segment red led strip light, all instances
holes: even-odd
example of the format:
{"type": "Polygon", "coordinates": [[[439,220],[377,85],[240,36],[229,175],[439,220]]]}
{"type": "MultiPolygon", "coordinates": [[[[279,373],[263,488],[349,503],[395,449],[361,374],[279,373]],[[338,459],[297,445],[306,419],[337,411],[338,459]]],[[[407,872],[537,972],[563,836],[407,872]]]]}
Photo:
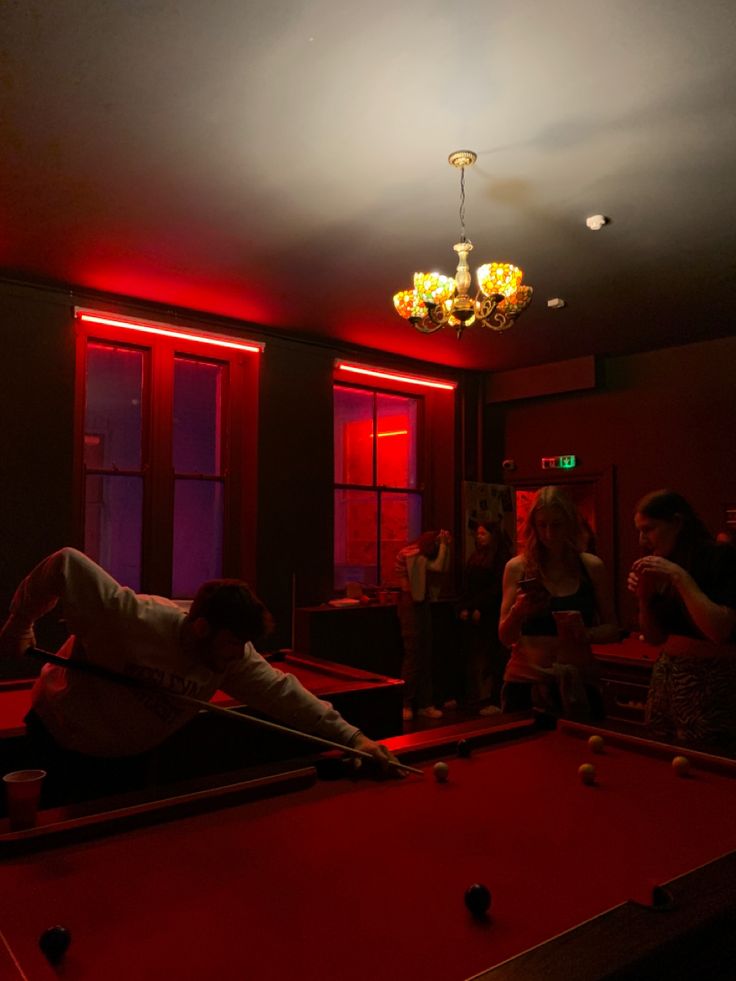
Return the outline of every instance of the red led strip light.
{"type": "Polygon", "coordinates": [[[338,362],[335,366],[338,370],[409,384],[443,390],[454,391],[457,386],[455,382],[441,382],[428,379],[404,375],[400,375],[380,370],[342,362],[338,362]]]}
{"type": "Polygon", "coordinates": [[[255,342],[245,343],[232,340],[224,340],[221,335],[212,335],[179,330],[163,325],[158,325],[133,321],[118,320],[111,317],[81,311],[77,311],[77,316],[81,321],[165,336],[200,343],[253,353],[262,353],[264,345],[255,342]]]}

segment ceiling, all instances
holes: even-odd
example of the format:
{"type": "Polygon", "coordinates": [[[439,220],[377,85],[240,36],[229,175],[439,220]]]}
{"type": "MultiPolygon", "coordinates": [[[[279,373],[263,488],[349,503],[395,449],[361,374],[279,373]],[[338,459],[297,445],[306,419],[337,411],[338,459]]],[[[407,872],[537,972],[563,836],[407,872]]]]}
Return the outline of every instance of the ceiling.
{"type": "Polygon", "coordinates": [[[0,72],[0,267],[7,278],[76,285],[252,321],[287,332],[337,339],[449,365],[486,370],[512,368],[593,353],[613,355],[731,334],[736,310],[736,4],[731,0],[562,0],[547,4],[533,0],[373,0],[209,0],[3,0],[0,72]],[[464,147],[478,152],[478,162],[466,172],[466,227],[478,262],[501,259],[518,263],[535,291],[532,305],[506,334],[471,328],[459,342],[452,330],[422,336],[393,312],[392,293],[409,286],[415,268],[453,273],[459,230],[459,173],[447,164],[448,153],[464,147]],[[596,233],[585,227],[587,215],[609,215],[611,223],[596,233]],[[566,299],[565,310],[548,309],[552,296],[566,299]]]}

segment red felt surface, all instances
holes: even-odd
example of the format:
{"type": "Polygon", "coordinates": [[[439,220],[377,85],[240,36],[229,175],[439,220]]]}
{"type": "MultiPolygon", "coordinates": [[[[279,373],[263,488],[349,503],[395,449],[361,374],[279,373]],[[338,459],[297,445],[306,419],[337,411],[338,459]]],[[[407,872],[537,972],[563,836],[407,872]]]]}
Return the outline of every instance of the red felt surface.
{"type": "Polygon", "coordinates": [[[24,718],[31,706],[31,690],[30,685],[26,687],[15,687],[0,691],[0,730],[4,731],[7,736],[17,731],[17,735],[25,732],[24,718]]]}
{"type": "Polygon", "coordinates": [[[610,745],[602,756],[592,756],[585,742],[558,731],[474,753],[469,760],[450,758],[450,781],[437,784],[427,763],[427,777],[381,783],[327,783],[292,795],[5,863],[2,927],[31,978],[52,978],[35,946],[43,928],[63,922],[75,937],[62,972],[64,980],[243,979],[279,981],[292,976],[308,981],[347,977],[357,981],[466,978],[632,897],[644,898],[652,882],[663,882],[736,847],[736,778],[697,769],[688,780],[674,776],[669,761],[610,745]],[[493,891],[491,918],[475,923],[462,904],[466,886],[479,880],[493,891]],[[593,762],[599,775],[596,787],[582,786],[576,774],[581,762],[593,762]]]}

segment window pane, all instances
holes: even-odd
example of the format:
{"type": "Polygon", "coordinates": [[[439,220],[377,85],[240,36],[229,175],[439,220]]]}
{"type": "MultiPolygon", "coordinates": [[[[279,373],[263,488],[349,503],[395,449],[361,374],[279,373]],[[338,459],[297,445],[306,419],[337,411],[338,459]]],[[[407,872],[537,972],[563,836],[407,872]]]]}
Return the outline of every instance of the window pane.
{"type": "Polygon", "coordinates": [[[368,585],[377,585],[377,496],[374,492],[338,490],[335,494],[335,585],[339,588],[352,580],[368,585]]]}
{"type": "Polygon", "coordinates": [[[395,578],[394,569],[396,555],[401,548],[418,537],[421,531],[421,496],[417,494],[384,493],[381,497],[381,572],[380,579],[382,584],[391,584],[395,578]]]}
{"type": "Polygon", "coordinates": [[[336,386],[334,392],[334,441],[335,479],[336,483],[373,485],[373,417],[374,395],[370,392],[336,386]]]}
{"type": "Polygon", "coordinates": [[[203,581],[222,576],[223,514],[224,491],[222,483],[213,481],[185,480],[175,480],[175,486],[172,596],[179,598],[191,598],[203,581]]]}
{"type": "Polygon", "coordinates": [[[176,473],[197,473],[215,475],[221,473],[221,420],[224,367],[221,365],[177,357],[175,361],[173,442],[174,468],[176,473]]]}
{"type": "Polygon", "coordinates": [[[377,464],[377,483],[381,486],[413,488],[417,486],[417,468],[416,455],[417,433],[417,399],[377,394],[377,431],[376,442],[377,464]]]}
{"type": "Polygon", "coordinates": [[[85,463],[88,468],[101,468],[140,469],[142,457],[142,398],[144,357],[143,352],[123,347],[93,343],[89,343],[87,350],[85,425],[85,463]]]}
{"type": "Polygon", "coordinates": [[[141,573],[141,544],[143,483],[140,477],[88,475],[86,479],[85,510],[85,552],[122,584],[136,590],[140,589],[141,573]]]}

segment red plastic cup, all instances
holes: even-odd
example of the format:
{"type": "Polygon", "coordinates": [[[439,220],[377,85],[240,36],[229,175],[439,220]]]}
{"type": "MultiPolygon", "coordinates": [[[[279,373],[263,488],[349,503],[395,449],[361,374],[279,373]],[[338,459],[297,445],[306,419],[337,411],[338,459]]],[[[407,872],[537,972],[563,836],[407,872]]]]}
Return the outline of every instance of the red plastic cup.
{"type": "Polygon", "coordinates": [[[31,769],[11,772],[3,776],[6,791],[7,811],[11,830],[26,830],[36,825],[38,807],[43,780],[46,775],[46,771],[38,769],[31,769]]]}

